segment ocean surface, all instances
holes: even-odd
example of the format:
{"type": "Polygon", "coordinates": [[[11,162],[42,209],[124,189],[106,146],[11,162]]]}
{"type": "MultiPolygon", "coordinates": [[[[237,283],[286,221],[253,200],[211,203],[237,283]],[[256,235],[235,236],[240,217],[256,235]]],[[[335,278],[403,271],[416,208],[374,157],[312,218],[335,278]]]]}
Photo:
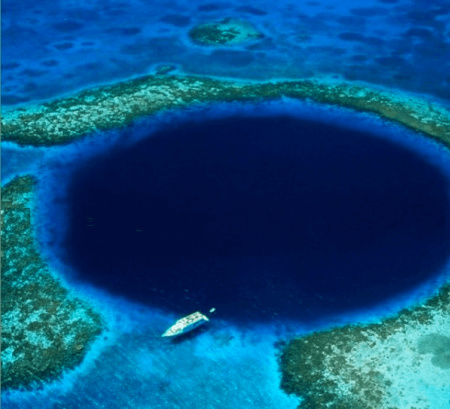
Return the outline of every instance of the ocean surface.
{"type": "Polygon", "coordinates": [[[284,0],[275,2],[259,0],[248,3],[236,0],[219,2],[203,1],[188,2],[184,1],[48,1],[36,2],[25,0],[19,3],[6,0],[3,6],[2,89],[2,104],[12,104],[53,97],[95,84],[117,81],[149,73],[161,64],[175,64],[181,72],[253,79],[332,77],[363,81],[430,94],[448,101],[450,93],[449,27],[449,6],[445,0],[420,1],[406,0],[366,0],[355,3],[351,0],[336,1],[328,0],[295,2],[284,0]],[[253,24],[265,36],[262,40],[236,47],[207,48],[192,44],[188,36],[189,29],[199,23],[221,21],[224,17],[243,19],[253,24]]]}
{"type": "MultiPolygon", "coordinates": [[[[108,329],[97,339],[81,365],[37,389],[3,392],[3,408],[150,408],[161,409],[240,408],[295,409],[300,399],[286,394],[280,389],[279,344],[301,334],[343,323],[373,322],[427,298],[447,279],[450,269],[450,162],[448,149],[418,133],[373,115],[285,99],[254,103],[210,103],[144,118],[122,129],[109,131],[65,146],[35,148],[2,142],[2,186],[18,175],[32,174],[38,178],[36,228],[41,254],[69,289],[88,300],[105,317],[108,329]],[[187,337],[172,341],[160,336],[177,318],[198,310],[207,313],[213,306],[216,310],[209,323],[187,337]]],[[[7,0],[2,3],[2,106],[12,108],[62,97],[82,89],[155,73],[160,66],[173,66],[173,73],[255,80],[312,78],[355,81],[428,98],[450,106],[450,5],[444,1],[381,0],[347,1],[231,1],[68,1],[15,2],[7,0]],[[196,25],[226,18],[244,19],[262,33],[262,38],[235,46],[207,47],[192,43],[187,32],[196,25]]]]}

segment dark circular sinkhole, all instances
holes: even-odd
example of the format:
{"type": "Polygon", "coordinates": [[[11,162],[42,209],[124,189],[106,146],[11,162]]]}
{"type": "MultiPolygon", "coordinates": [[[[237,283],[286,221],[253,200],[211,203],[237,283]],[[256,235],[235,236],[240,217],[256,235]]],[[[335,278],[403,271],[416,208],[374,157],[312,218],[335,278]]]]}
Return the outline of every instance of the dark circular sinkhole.
{"type": "Polygon", "coordinates": [[[222,317],[235,320],[267,320],[279,317],[307,319],[373,305],[419,284],[439,270],[448,257],[449,241],[447,182],[441,172],[414,152],[368,133],[288,116],[254,117],[239,116],[178,125],[157,133],[131,147],[111,152],[95,159],[76,173],[71,181],[69,199],[69,226],[65,240],[66,261],[75,266],[82,278],[127,298],[182,314],[215,307],[222,317]]]}

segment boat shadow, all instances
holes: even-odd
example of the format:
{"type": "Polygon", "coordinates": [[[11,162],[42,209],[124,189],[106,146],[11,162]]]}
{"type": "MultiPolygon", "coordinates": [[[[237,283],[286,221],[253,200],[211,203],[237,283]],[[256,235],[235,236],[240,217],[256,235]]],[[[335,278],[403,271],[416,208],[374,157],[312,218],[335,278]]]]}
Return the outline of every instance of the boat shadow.
{"type": "Polygon", "coordinates": [[[208,331],[208,326],[204,325],[203,325],[194,329],[189,332],[170,339],[169,343],[176,345],[186,342],[187,342],[196,338],[202,334],[208,331]]]}

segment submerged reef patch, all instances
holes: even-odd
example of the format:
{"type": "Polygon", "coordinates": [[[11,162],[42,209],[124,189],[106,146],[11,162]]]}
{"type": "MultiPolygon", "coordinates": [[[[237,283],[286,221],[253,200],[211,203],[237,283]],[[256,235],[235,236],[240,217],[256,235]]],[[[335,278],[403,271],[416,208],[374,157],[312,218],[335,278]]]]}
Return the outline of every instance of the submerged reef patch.
{"type": "Polygon", "coordinates": [[[35,244],[32,220],[32,212],[35,181],[30,175],[15,179],[2,188],[1,204],[2,208],[2,277],[1,297],[2,319],[2,390],[36,386],[43,382],[56,378],[66,369],[72,368],[81,362],[91,343],[102,330],[102,321],[99,315],[84,301],[71,295],[51,273],[48,267],[39,254],[35,244]]]}
{"type": "Polygon", "coordinates": [[[282,388],[288,393],[292,393],[304,398],[299,408],[321,408],[330,407],[338,409],[357,408],[361,409],[382,408],[398,409],[409,408],[424,409],[434,407],[444,407],[448,404],[449,388],[448,384],[450,365],[450,355],[448,351],[450,344],[450,284],[445,284],[438,294],[419,306],[401,311],[397,316],[386,319],[379,323],[364,325],[350,325],[330,330],[313,333],[292,341],[283,349],[280,359],[282,372],[282,388]],[[429,401],[430,396],[425,385],[429,385],[434,392],[437,400],[434,405],[429,401]]]}
{"type": "Polygon", "coordinates": [[[285,97],[341,106],[361,111],[373,113],[424,133],[450,147],[450,111],[442,106],[423,99],[351,83],[331,83],[308,80],[251,83],[223,80],[195,76],[155,75],[142,77],[125,82],[86,90],[71,96],[40,104],[2,110],[2,136],[4,141],[11,141],[21,145],[48,146],[68,143],[98,131],[103,131],[125,126],[137,119],[166,109],[182,107],[198,103],[213,102],[270,100],[285,97]]]}
{"type": "Polygon", "coordinates": [[[248,22],[243,20],[227,18],[219,22],[204,23],[196,26],[189,31],[189,36],[194,43],[205,46],[232,46],[241,44],[253,40],[260,39],[264,37],[253,25],[248,22]]]}
{"type": "Polygon", "coordinates": [[[439,334],[433,334],[426,335],[419,339],[418,345],[419,353],[423,354],[427,354],[429,353],[433,355],[431,362],[433,365],[442,369],[450,369],[450,337],[439,334]]]}

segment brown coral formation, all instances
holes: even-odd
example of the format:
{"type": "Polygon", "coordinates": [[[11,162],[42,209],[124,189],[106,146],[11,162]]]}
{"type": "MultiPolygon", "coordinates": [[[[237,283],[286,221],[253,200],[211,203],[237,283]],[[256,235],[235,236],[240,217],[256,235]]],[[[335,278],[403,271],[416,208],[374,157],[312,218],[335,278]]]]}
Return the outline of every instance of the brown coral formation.
{"type": "Polygon", "coordinates": [[[268,100],[286,97],[345,107],[376,114],[421,132],[450,147],[450,111],[434,103],[400,94],[389,93],[384,90],[346,83],[329,83],[307,80],[252,83],[229,81],[193,76],[161,76],[157,75],[138,78],[124,82],[83,91],[72,96],[39,105],[4,110],[2,117],[2,136],[4,141],[12,141],[22,145],[47,146],[66,144],[85,136],[101,131],[122,127],[139,118],[168,109],[179,108],[193,104],[218,101],[223,102],[268,100]]]}
{"type": "Polygon", "coordinates": [[[102,325],[100,317],[86,302],[71,295],[51,273],[36,249],[33,228],[33,198],[35,182],[32,177],[21,177],[15,179],[2,188],[2,285],[1,292],[2,326],[2,389],[29,387],[57,377],[66,369],[74,367],[81,362],[91,343],[101,331],[102,325]]]}

